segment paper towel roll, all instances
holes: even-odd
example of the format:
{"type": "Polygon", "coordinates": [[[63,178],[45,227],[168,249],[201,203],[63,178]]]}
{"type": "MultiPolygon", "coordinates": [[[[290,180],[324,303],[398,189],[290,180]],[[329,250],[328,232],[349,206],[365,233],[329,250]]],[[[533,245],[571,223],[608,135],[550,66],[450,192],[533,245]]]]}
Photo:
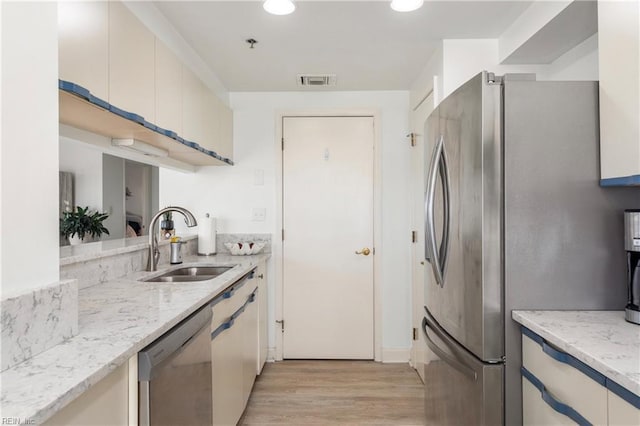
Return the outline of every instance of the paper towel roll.
{"type": "Polygon", "coordinates": [[[198,220],[198,255],[211,255],[216,254],[216,219],[208,214],[198,220]]]}

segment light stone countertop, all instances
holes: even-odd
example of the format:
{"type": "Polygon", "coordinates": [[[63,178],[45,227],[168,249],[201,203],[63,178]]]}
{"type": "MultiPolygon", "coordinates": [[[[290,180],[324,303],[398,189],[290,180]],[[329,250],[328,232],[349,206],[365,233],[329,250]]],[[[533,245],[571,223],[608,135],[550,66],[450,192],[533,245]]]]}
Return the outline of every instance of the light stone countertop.
{"type": "MultiPolygon", "coordinates": [[[[140,237],[116,239],[95,242],[83,244],[64,246],[60,247],[60,266],[122,254],[149,248],[149,236],[140,236],[140,237]]],[[[187,241],[196,239],[198,235],[180,234],[181,241],[187,241]]],[[[170,240],[159,240],[159,245],[168,245],[170,240]]]]}
{"type": "Polygon", "coordinates": [[[260,262],[268,258],[268,253],[249,256],[235,256],[219,254],[212,257],[187,256],[182,265],[159,265],[158,272],[136,272],[124,278],[82,289],[79,293],[79,334],[72,338],[0,374],[1,392],[0,404],[2,417],[18,418],[40,424],[121,365],[138,352],[213,298],[260,262]],[[170,270],[192,265],[237,266],[212,280],[186,283],[159,283],[141,282],[137,280],[170,270]]]}
{"type": "Polygon", "coordinates": [[[573,356],[628,390],[640,396],[640,326],[624,321],[624,311],[512,311],[512,318],[560,349],[573,356]]]}

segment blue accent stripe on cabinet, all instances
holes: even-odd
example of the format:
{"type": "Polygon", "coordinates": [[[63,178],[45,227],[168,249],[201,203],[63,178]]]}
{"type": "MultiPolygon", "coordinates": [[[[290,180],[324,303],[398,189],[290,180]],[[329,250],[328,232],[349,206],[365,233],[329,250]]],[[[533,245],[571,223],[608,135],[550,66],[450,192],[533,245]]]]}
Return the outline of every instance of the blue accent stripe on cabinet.
{"type": "Polygon", "coordinates": [[[521,375],[525,378],[538,389],[544,402],[557,412],[568,417],[581,426],[591,426],[592,424],[581,415],[573,408],[555,399],[546,389],[546,388],[542,382],[524,367],[521,367],[521,375]]]}
{"type": "Polygon", "coordinates": [[[89,101],[91,95],[89,91],[83,87],[69,81],[59,80],[59,89],[66,91],[75,95],[83,98],[89,101]]]}
{"type": "Polygon", "coordinates": [[[228,321],[221,324],[211,333],[211,340],[213,340],[224,331],[232,327],[234,323],[234,318],[229,318],[229,320],[228,321]]]}
{"type": "Polygon", "coordinates": [[[635,408],[640,409],[640,397],[608,378],[607,379],[606,387],[612,392],[627,402],[635,407],[635,408]]]}
{"type": "Polygon", "coordinates": [[[58,83],[59,89],[84,99],[93,104],[111,112],[123,118],[141,125],[150,130],[175,140],[180,143],[191,148],[199,151],[204,154],[219,160],[230,165],[234,165],[232,160],[220,156],[216,153],[205,149],[201,147],[196,142],[188,141],[179,136],[176,132],[161,128],[152,123],[147,121],[141,116],[137,114],[123,110],[99,98],[92,95],[89,90],[81,86],[71,82],[59,79],[58,83]]]}
{"type": "Polygon", "coordinates": [[[600,186],[604,187],[617,186],[640,186],[640,175],[633,175],[629,176],[614,178],[608,178],[600,180],[600,186]]]}
{"type": "Polygon", "coordinates": [[[533,340],[542,347],[544,353],[557,361],[568,365],[578,370],[592,379],[602,386],[606,386],[606,377],[591,367],[569,354],[559,350],[553,347],[543,338],[527,328],[523,326],[521,326],[522,333],[533,340]]]}

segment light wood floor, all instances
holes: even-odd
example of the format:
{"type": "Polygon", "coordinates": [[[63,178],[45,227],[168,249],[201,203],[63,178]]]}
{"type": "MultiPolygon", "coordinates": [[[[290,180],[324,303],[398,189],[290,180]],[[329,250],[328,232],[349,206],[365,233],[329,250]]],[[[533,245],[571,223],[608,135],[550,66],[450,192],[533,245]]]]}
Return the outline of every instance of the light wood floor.
{"type": "Polygon", "coordinates": [[[406,364],[384,364],[366,361],[286,361],[266,364],[262,374],[257,379],[240,426],[265,425],[424,425],[424,396],[423,385],[416,372],[406,364]]]}

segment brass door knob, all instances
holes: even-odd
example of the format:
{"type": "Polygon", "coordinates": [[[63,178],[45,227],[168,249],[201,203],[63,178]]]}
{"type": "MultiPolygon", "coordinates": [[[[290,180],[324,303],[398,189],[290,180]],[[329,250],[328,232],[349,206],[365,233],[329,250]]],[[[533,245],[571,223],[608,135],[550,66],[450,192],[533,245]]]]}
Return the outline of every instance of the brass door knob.
{"type": "Polygon", "coordinates": [[[355,254],[363,254],[361,255],[368,256],[371,252],[372,251],[368,248],[364,248],[360,251],[356,251],[355,254]]]}

